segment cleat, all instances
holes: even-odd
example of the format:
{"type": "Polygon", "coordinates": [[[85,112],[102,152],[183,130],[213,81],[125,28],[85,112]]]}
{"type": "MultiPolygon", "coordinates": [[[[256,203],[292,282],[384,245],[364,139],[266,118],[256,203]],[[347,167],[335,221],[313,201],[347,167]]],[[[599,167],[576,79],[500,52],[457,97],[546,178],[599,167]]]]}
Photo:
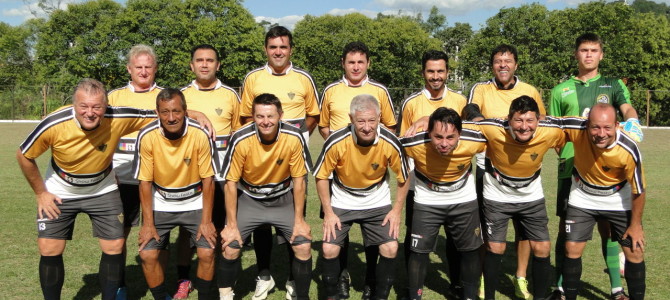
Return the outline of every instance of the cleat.
{"type": "Polygon", "coordinates": [[[613,300],[627,300],[631,299],[625,294],[626,293],[622,290],[619,291],[611,295],[610,299],[613,300]]]}
{"type": "Polygon", "coordinates": [[[117,290],[115,298],[117,300],[126,300],[127,298],[127,287],[123,286],[124,287],[119,287],[117,290]]]}
{"type": "Polygon", "coordinates": [[[269,292],[275,287],[275,282],[271,275],[269,280],[263,280],[259,275],[256,280],[256,287],[253,297],[252,295],[252,300],[262,300],[266,299],[269,292]]]}
{"type": "Polygon", "coordinates": [[[224,295],[220,295],[219,299],[222,300],[234,300],[234,295],[235,295],[233,291],[231,290],[230,292],[224,295]]]}
{"type": "Polygon", "coordinates": [[[565,296],[562,291],[558,290],[554,290],[551,295],[547,298],[545,299],[548,300],[566,300],[565,296]]]}
{"type": "Polygon", "coordinates": [[[177,300],[178,299],[186,299],[190,296],[189,295],[194,289],[191,281],[187,279],[183,279],[178,281],[178,286],[177,291],[172,298],[173,299],[177,300]]]}
{"type": "Polygon", "coordinates": [[[374,290],[371,286],[367,285],[365,285],[362,294],[362,300],[369,300],[373,298],[374,294],[374,290]]]}
{"type": "Polygon", "coordinates": [[[350,279],[348,275],[342,275],[339,280],[337,286],[338,293],[340,299],[348,299],[350,296],[350,292],[349,294],[350,288],[350,279]]]}
{"type": "Polygon", "coordinates": [[[526,300],[531,299],[531,294],[528,290],[528,281],[524,278],[520,277],[516,277],[514,278],[513,279],[513,283],[515,290],[515,294],[518,298],[526,300]]]}
{"type": "Polygon", "coordinates": [[[295,281],[287,281],[285,286],[286,290],[285,300],[297,300],[297,295],[295,291],[295,281]]]}

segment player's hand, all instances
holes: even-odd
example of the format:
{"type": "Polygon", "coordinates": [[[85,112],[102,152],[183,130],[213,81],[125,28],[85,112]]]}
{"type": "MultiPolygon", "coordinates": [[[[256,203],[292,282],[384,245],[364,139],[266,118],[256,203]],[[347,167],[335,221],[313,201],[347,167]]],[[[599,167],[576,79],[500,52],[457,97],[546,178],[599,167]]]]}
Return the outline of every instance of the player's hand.
{"type": "Polygon", "coordinates": [[[631,249],[634,253],[638,249],[644,252],[644,248],[646,244],[644,233],[643,229],[641,225],[630,225],[625,232],[622,237],[624,239],[630,238],[632,241],[631,249]]]}
{"type": "Polygon", "coordinates": [[[419,129],[425,130],[428,126],[429,121],[429,117],[426,116],[421,118],[413,123],[406,131],[402,136],[403,137],[411,137],[415,135],[416,135],[416,133],[420,132],[419,129]]]}
{"type": "Polygon", "coordinates": [[[295,240],[297,237],[301,236],[307,239],[311,240],[312,238],[311,233],[311,229],[308,223],[303,219],[299,220],[296,220],[294,223],[293,232],[289,242],[292,244],[295,240]]]}
{"type": "Polygon", "coordinates": [[[39,219],[47,218],[50,219],[57,219],[61,212],[57,204],[62,204],[62,199],[55,195],[46,191],[41,193],[36,196],[37,200],[37,204],[38,214],[39,219]]]}
{"type": "Polygon", "coordinates": [[[139,247],[138,251],[142,251],[147,244],[154,238],[157,242],[160,241],[160,237],[157,232],[155,226],[151,225],[143,225],[140,230],[138,237],[138,241],[139,247]]]}
{"type": "Polygon", "coordinates": [[[341,230],[342,226],[339,217],[334,213],[325,213],[323,220],[323,241],[328,242],[336,240],[336,234],[337,230],[341,230]]]}
{"type": "Polygon", "coordinates": [[[401,210],[392,209],[386,216],[383,221],[382,226],[387,226],[385,225],[389,224],[389,234],[392,238],[397,239],[399,235],[399,229],[401,221],[401,210]]]}
{"type": "Polygon", "coordinates": [[[236,226],[225,226],[223,230],[221,231],[222,245],[222,249],[225,249],[228,245],[234,241],[237,241],[239,246],[242,247],[243,243],[239,230],[236,226]]]}
{"type": "Polygon", "coordinates": [[[207,222],[209,223],[201,223],[198,228],[198,231],[196,237],[196,241],[198,241],[202,236],[206,239],[208,243],[211,248],[215,248],[216,244],[217,234],[216,230],[212,222],[207,222]]]}
{"type": "Polygon", "coordinates": [[[638,119],[634,118],[629,118],[626,122],[622,122],[621,124],[625,132],[638,143],[642,142],[644,135],[643,136],[642,128],[638,119]]]}

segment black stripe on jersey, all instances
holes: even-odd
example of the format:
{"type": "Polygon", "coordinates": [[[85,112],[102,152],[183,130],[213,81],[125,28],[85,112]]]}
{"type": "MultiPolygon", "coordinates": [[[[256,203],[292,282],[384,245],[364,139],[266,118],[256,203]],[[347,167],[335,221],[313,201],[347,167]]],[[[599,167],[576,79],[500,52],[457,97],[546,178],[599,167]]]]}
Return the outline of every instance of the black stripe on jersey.
{"type": "Polygon", "coordinates": [[[108,106],[105,113],[105,118],[157,118],[157,113],[153,110],[139,109],[131,107],[118,106],[114,107],[112,106],[108,106]]]}
{"type": "Polygon", "coordinates": [[[312,77],[308,72],[303,69],[299,68],[295,66],[292,66],[292,69],[298,73],[303,75],[307,77],[311,83],[317,102],[319,112],[321,109],[321,100],[319,97],[317,89],[314,81],[312,77]]]}
{"type": "Polygon", "coordinates": [[[549,127],[562,128],[561,124],[563,123],[561,119],[555,117],[549,116],[545,116],[545,119],[539,121],[538,126],[549,127]]]}
{"type": "Polygon", "coordinates": [[[627,152],[628,151],[633,158],[636,164],[635,168],[634,177],[635,183],[638,188],[640,194],[644,192],[645,190],[642,179],[642,156],[640,152],[636,142],[631,138],[623,132],[619,132],[619,136],[617,140],[617,144],[624,148],[627,152]]]}
{"type": "Polygon", "coordinates": [[[404,179],[406,180],[409,176],[408,170],[409,169],[402,145],[402,144],[395,134],[385,127],[380,125],[380,137],[388,142],[395,148],[399,155],[401,160],[401,171],[404,179]]]}
{"type": "Polygon", "coordinates": [[[281,133],[288,134],[297,137],[300,141],[302,145],[303,151],[303,157],[305,162],[305,166],[308,172],[311,172],[313,168],[310,153],[308,148],[307,143],[302,133],[301,129],[285,122],[281,122],[280,129],[281,133]]]}
{"type": "Polygon", "coordinates": [[[323,92],[321,99],[322,99],[322,101],[325,96],[325,94],[329,89],[334,87],[338,85],[344,81],[341,79],[327,85],[323,92]]]}
{"type": "Polygon", "coordinates": [[[466,128],[463,128],[460,134],[460,139],[462,140],[466,140],[476,142],[483,142],[483,143],[487,142],[487,140],[483,134],[479,131],[466,128]]]}
{"type": "Polygon", "coordinates": [[[332,132],[328,137],[324,143],[322,150],[318,157],[314,167],[313,175],[316,176],[320,169],[324,161],[325,157],[325,153],[332,147],[352,134],[350,126],[346,126],[342,128],[332,132]]]}
{"type": "Polygon", "coordinates": [[[491,80],[483,82],[478,82],[473,85],[470,92],[468,99],[468,104],[473,102],[473,97],[475,89],[480,85],[484,85],[491,84],[491,80]]]}
{"type": "Polygon", "coordinates": [[[409,147],[422,144],[429,143],[430,141],[430,137],[428,132],[420,132],[422,133],[417,133],[416,135],[409,137],[405,137],[400,139],[401,143],[402,143],[403,147],[409,147]]]}
{"type": "Polygon", "coordinates": [[[394,108],[392,99],[388,90],[387,87],[382,84],[381,83],[369,78],[368,79],[368,83],[369,83],[382,89],[383,89],[387,96],[391,109],[395,114],[395,110],[394,108]]]}
{"type": "Polygon", "coordinates": [[[33,144],[38,138],[42,134],[51,127],[74,118],[74,107],[69,107],[56,111],[50,114],[37,125],[20,146],[21,151],[25,154],[25,153],[33,144]]]}
{"type": "Polygon", "coordinates": [[[238,103],[241,103],[241,99],[239,94],[238,93],[235,89],[224,84],[222,84],[222,88],[224,88],[231,91],[232,92],[233,92],[236,97],[238,101],[238,103]]]}
{"type": "Polygon", "coordinates": [[[398,115],[397,126],[397,130],[399,135],[403,134],[405,133],[400,132],[402,123],[403,114],[406,106],[410,101],[417,97],[421,95],[423,90],[414,93],[402,101],[400,112],[398,115]]]}
{"type": "Polygon", "coordinates": [[[141,157],[139,154],[140,153],[141,141],[144,136],[148,133],[159,128],[160,126],[160,120],[155,120],[144,127],[140,130],[136,139],[135,145],[135,149],[133,162],[132,169],[133,178],[137,179],[139,175],[139,169],[141,157]]]}
{"type": "Polygon", "coordinates": [[[508,121],[507,120],[497,119],[485,119],[478,122],[475,122],[475,124],[482,125],[488,125],[502,127],[506,129],[509,127],[508,121]]]}
{"type": "Polygon", "coordinates": [[[561,120],[562,128],[567,129],[578,129],[583,130],[587,128],[587,120],[583,118],[569,117],[565,117],[560,119],[561,120]]]}
{"type": "Polygon", "coordinates": [[[220,172],[222,178],[226,177],[231,165],[232,160],[232,156],[237,145],[237,144],[250,136],[256,134],[256,130],[255,123],[251,122],[238,129],[238,131],[234,132],[231,136],[228,144],[228,148],[223,160],[222,165],[220,172]]]}

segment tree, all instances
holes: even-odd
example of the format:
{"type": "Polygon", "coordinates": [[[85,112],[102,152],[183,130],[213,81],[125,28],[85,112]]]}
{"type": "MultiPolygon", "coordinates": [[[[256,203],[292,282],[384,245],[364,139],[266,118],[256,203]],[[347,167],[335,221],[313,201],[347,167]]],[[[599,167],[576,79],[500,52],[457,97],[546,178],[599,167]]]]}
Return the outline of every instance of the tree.
{"type": "Polygon", "coordinates": [[[28,40],[31,34],[30,27],[26,25],[14,27],[0,21],[0,90],[8,88],[15,84],[27,81],[32,77],[32,60],[29,52],[29,48],[28,40]]]}

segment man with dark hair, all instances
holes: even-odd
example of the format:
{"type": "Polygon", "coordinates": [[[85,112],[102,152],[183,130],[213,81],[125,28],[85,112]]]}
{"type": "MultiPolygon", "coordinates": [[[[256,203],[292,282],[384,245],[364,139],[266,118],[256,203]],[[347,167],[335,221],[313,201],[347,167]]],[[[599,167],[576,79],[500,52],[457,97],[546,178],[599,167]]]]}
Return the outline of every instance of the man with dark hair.
{"type": "Polygon", "coordinates": [[[343,243],[353,223],[359,223],[362,228],[365,246],[379,245],[380,258],[376,266],[376,280],[373,299],[388,299],[395,275],[395,261],[398,245],[397,240],[404,200],[407,192],[407,168],[400,142],[392,132],[379,124],[380,110],[378,99],[371,95],[364,94],[353,97],[350,106],[351,125],[334,132],[327,139],[317,161],[314,173],[317,181],[317,189],[324,211],[323,226],[324,230],[323,251],[323,279],[327,299],[340,299],[337,285],[340,275],[340,265],[338,258],[343,243]],[[388,169],[392,169],[396,174],[398,185],[395,204],[391,205],[391,195],[388,183],[388,169]]]}
{"type": "MultiPolygon", "coordinates": [[[[566,299],[576,299],[582,270],[581,257],[587,241],[591,239],[594,225],[599,221],[607,221],[610,227],[612,239],[619,242],[625,256],[625,276],[631,299],[644,299],[646,274],[644,258],[645,242],[642,219],[645,202],[645,178],[643,173],[641,153],[632,137],[619,131],[615,107],[606,103],[598,103],[590,109],[588,120],[581,118],[569,118],[564,121],[564,128],[574,147],[574,166],[565,220],[565,230],[566,234],[565,253],[562,271],[566,299]]],[[[611,299],[624,299],[613,295],[611,299]]]]}
{"type": "Polygon", "coordinates": [[[221,299],[234,299],[233,287],[241,267],[240,255],[243,242],[256,228],[265,225],[274,226],[290,244],[296,255],[290,263],[295,282],[295,292],[297,299],[308,299],[312,268],[310,228],[304,218],[306,175],[311,169],[311,160],[305,140],[300,129],[281,121],[283,115],[282,104],[278,98],[271,94],[261,94],[254,99],[252,114],[255,121],[242,127],[231,136],[228,151],[224,159],[221,176],[226,179],[224,190],[226,200],[226,224],[221,233],[223,244],[223,254],[218,267],[218,284],[221,299]],[[238,188],[242,193],[238,195],[238,188]]]}
{"type": "MultiPolygon", "coordinates": [[[[367,46],[361,42],[350,42],[344,47],[341,60],[341,64],[344,71],[343,78],[327,86],[323,92],[319,129],[321,134],[325,139],[333,132],[349,125],[350,121],[349,115],[351,99],[357,95],[366,94],[374,96],[379,103],[381,111],[381,123],[393,131],[396,125],[394,110],[390,95],[386,87],[368,77],[367,71],[370,65],[370,54],[367,46]]],[[[369,297],[375,282],[375,267],[379,252],[377,245],[365,248],[367,266],[365,279],[364,298],[369,297]]],[[[348,263],[347,257],[349,240],[347,236],[340,252],[340,264],[341,274],[338,288],[342,299],[349,298],[350,275],[347,269],[348,263]]]]}
{"type": "Polygon", "coordinates": [[[115,299],[123,277],[125,261],[123,251],[125,242],[123,206],[112,166],[114,147],[124,135],[138,130],[156,118],[154,111],[120,107],[109,107],[106,92],[103,84],[93,79],[83,79],[75,88],[72,96],[73,105],[58,109],[41,121],[20,146],[16,155],[20,167],[37,198],[37,223],[38,237],[37,242],[40,254],[39,271],[40,283],[44,299],[59,299],[64,281],[63,255],[67,240],[71,240],[77,214],[81,212],[89,215],[93,228],[93,235],[97,237],[102,251],[98,275],[102,299],[115,299]],[[35,159],[50,149],[52,158],[43,180],[35,159]]]}
{"type": "MultiPolygon", "coordinates": [[[[518,64],[517,49],[511,45],[502,44],[492,50],[489,61],[494,77],[489,81],[477,83],[472,87],[469,98],[468,103],[477,104],[484,118],[506,118],[512,100],[522,96],[528,96],[536,101],[541,116],[546,114],[542,98],[536,88],[520,80],[515,74],[518,64]]],[[[530,294],[527,287],[528,283],[526,279],[527,268],[531,250],[527,238],[518,235],[518,230],[515,230],[516,234],[515,240],[517,248],[517,268],[513,282],[515,289],[515,295],[523,299],[530,299],[530,294]]],[[[477,193],[480,205],[483,200],[482,196],[484,167],[484,155],[480,153],[477,157],[477,193]]],[[[519,225],[514,223],[515,228],[519,225]]]]}
{"type": "Polygon", "coordinates": [[[189,231],[191,246],[197,246],[198,266],[196,285],[199,299],[209,299],[215,267],[214,263],[216,238],[216,231],[212,221],[212,212],[214,192],[213,179],[217,166],[213,143],[205,129],[195,121],[186,117],[187,104],[182,92],[177,89],[168,88],[161,91],[156,98],[156,109],[159,119],[141,130],[137,139],[134,175],[140,182],[139,187],[142,206],[142,225],[139,235],[139,248],[143,271],[150,290],[155,300],[170,299],[164,283],[165,255],[170,239],[170,231],[179,225],[181,231],[189,231]]]}
{"type": "MultiPolygon", "coordinates": [[[[597,35],[592,33],[586,33],[576,38],[574,56],[578,63],[578,74],[563,82],[552,89],[549,110],[549,114],[553,116],[577,116],[588,117],[591,107],[598,103],[608,103],[614,105],[618,110],[623,118],[627,121],[624,128],[636,141],[640,142],[643,136],[639,123],[637,113],[631,104],[630,93],[621,79],[601,76],[598,67],[604,56],[602,39],[597,35]]],[[[570,192],[574,153],[572,143],[567,143],[561,150],[559,154],[557,205],[556,215],[560,217],[559,232],[556,243],[556,257],[557,275],[560,275],[564,250],[565,236],[565,213],[570,192]]],[[[610,239],[610,227],[607,222],[599,221],[597,226],[601,236],[601,246],[610,280],[611,292],[612,299],[621,300],[627,299],[624,292],[619,272],[619,251],[617,243],[610,239]]],[[[560,298],[561,288],[561,277],[558,278],[556,296],[560,298]]]]}
{"type": "Polygon", "coordinates": [[[429,261],[428,255],[432,251],[441,226],[445,226],[445,231],[452,237],[460,254],[458,263],[448,258],[449,265],[454,264],[460,267],[460,281],[451,284],[463,287],[462,299],[473,299],[477,297],[478,282],[481,272],[480,248],[483,243],[479,215],[479,208],[476,199],[474,178],[471,172],[471,160],[475,154],[485,150],[486,140],[479,131],[462,128],[459,113],[450,108],[440,107],[432,113],[429,119],[428,130],[411,137],[401,139],[407,156],[414,159],[416,182],[411,232],[406,235],[411,237],[411,250],[408,263],[409,298],[414,300],[421,299],[423,294],[423,285],[429,261]]]}

